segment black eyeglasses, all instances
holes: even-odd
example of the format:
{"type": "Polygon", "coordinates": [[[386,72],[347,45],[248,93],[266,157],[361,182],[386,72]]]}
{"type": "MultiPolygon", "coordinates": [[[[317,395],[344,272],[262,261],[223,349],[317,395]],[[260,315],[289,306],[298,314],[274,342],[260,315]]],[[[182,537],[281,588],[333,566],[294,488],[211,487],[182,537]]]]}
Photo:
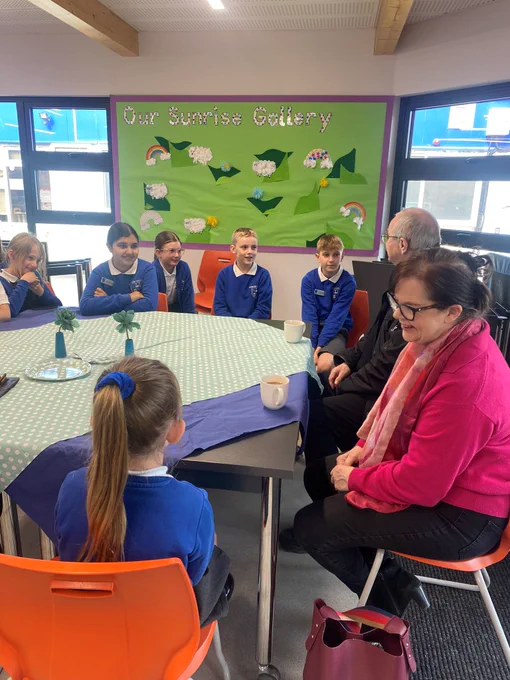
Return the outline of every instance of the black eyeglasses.
{"type": "Polygon", "coordinates": [[[392,294],[388,293],[391,305],[393,310],[399,309],[401,314],[404,319],[410,321],[414,321],[417,312],[421,312],[432,309],[442,309],[441,305],[435,304],[417,308],[407,305],[398,303],[392,294]]]}

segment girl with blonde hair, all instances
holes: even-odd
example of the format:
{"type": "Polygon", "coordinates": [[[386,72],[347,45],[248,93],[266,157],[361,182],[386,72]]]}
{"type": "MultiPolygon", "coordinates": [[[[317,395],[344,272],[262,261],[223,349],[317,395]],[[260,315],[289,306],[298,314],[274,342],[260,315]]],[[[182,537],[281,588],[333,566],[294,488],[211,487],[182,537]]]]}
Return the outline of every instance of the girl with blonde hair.
{"type": "Polygon", "coordinates": [[[0,270],[0,320],[8,320],[17,316],[23,311],[45,307],[55,307],[63,305],[54,294],[42,278],[40,271],[44,263],[44,249],[39,240],[32,234],[24,232],[13,237],[7,248],[7,267],[0,270]]]}

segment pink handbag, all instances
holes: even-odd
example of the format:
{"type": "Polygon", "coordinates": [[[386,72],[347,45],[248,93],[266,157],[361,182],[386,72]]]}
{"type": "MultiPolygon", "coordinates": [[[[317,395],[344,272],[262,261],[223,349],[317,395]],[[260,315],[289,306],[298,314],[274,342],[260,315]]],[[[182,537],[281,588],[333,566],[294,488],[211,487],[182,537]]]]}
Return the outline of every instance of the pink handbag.
{"type": "Polygon", "coordinates": [[[382,610],[370,607],[361,607],[339,614],[322,600],[318,598],[314,603],[312,629],[306,641],[307,654],[303,676],[303,680],[409,680],[409,672],[415,672],[416,664],[411,647],[409,636],[409,623],[382,610]],[[363,633],[360,624],[364,624],[363,633]]]}

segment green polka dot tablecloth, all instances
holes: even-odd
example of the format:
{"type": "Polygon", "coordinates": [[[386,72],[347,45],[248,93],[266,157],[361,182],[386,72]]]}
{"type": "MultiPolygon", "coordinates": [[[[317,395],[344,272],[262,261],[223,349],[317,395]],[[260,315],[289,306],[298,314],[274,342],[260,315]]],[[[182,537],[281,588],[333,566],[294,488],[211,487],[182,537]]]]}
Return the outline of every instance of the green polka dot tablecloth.
{"type": "MultiPolygon", "coordinates": [[[[54,383],[30,380],[23,374],[27,367],[53,358],[56,325],[49,324],[36,328],[0,333],[0,373],[20,377],[19,384],[0,399],[0,491],[6,488],[40,452],[53,443],[88,432],[94,386],[100,374],[109,364],[123,357],[125,337],[116,332],[114,319],[106,318],[83,320],[75,333],[65,333],[68,356],[76,356],[92,363],[91,375],[81,379],[54,383]]],[[[306,340],[296,344],[286,343],[280,330],[250,320],[200,315],[153,313],[136,314],[135,320],[141,323],[141,329],[132,333],[136,355],[160,360],[173,370],[180,383],[184,405],[229,394],[258,384],[262,376],[276,373],[289,375],[307,370],[317,381],[310,342],[306,340]]]]}

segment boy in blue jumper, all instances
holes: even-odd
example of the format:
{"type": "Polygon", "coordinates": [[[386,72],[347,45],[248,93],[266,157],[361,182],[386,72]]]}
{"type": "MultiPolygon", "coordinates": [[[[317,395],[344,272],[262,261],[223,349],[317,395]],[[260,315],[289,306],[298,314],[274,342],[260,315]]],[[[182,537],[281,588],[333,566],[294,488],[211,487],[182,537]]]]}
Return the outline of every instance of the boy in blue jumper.
{"type": "Polygon", "coordinates": [[[302,320],[312,323],[311,343],[315,351],[314,358],[318,374],[328,374],[334,366],[334,355],[345,349],[348,333],[353,328],[353,321],[349,311],[356,288],[355,278],[341,267],[344,247],[340,237],[326,234],[320,238],[317,244],[316,258],[320,266],[306,274],[302,281],[301,291],[302,303],[302,320]]]}
{"type": "Polygon", "coordinates": [[[269,319],[271,314],[272,296],[272,286],[269,272],[255,263],[257,253],[258,243],[256,232],[248,228],[239,228],[233,232],[231,250],[236,256],[236,260],[234,264],[221,270],[217,278],[214,299],[214,315],[221,316],[241,317],[255,319],[269,319]]]}
{"type": "Polygon", "coordinates": [[[107,237],[107,246],[113,257],[95,268],[92,272],[80,301],[80,313],[86,316],[110,315],[123,310],[132,310],[136,312],[155,311],[158,303],[158,286],[155,269],[152,264],[138,258],[139,242],[137,233],[131,225],[123,222],[116,222],[110,227],[107,237]]]}

